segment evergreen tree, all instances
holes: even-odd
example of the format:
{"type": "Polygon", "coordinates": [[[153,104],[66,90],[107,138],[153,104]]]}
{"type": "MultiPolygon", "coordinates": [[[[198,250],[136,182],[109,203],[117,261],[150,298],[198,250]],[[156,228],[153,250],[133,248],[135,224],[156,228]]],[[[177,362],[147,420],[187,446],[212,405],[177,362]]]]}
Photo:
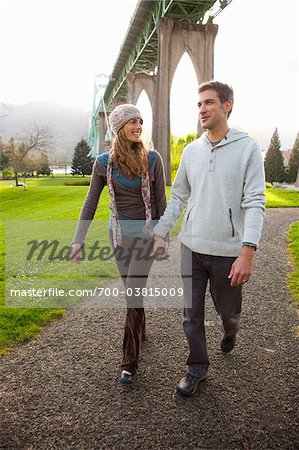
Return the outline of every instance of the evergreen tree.
{"type": "Polygon", "coordinates": [[[287,181],[292,184],[296,182],[297,174],[298,176],[299,166],[299,133],[298,133],[293,147],[292,150],[288,165],[287,181]]]}
{"type": "Polygon", "coordinates": [[[276,128],[272,136],[270,144],[266,154],[265,162],[264,163],[265,169],[265,173],[266,181],[271,183],[276,182],[284,182],[286,179],[286,173],[282,154],[280,150],[281,145],[277,128],[276,128]]]}
{"type": "Polygon", "coordinates": [[[92,174],[93,159],[88,156],[90,149],[86,140],[83,137],[80,142],[78,142],[75,148],[72,160],[71,173],[73,175],[81,175],[83,176],[92,174]]]}

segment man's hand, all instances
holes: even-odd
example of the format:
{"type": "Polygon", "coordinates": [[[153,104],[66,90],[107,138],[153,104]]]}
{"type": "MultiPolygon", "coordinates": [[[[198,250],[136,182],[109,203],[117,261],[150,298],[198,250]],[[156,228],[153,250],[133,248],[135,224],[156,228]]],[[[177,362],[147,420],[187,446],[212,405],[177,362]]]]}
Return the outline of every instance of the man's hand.
{"type": "Polygon", "coordinates": [[[239,286],[249,281],[252,274],[253,264],[253,260],[255,251],[254,248],[244,246],[240,255],[233,264],[228,278],[231,279],[231,287],[239,286]]]}
{"type": "Polygon", "coordinates": [[[70,258],[71,261],[75,264],[79,264],[81,263],[80,254],[82,246],[82,244],[77,243],[73,243],[71,247],[70,258]]]}
{"type": "Polygon", "coordinates": [[[153,250],[151,255],[155,257],[155,259],[160,260],[168,259],[169,258],[168,247],[169,249],[169,244],[164,239],[157,235],[154,235],[154,245],[153,250]]]}

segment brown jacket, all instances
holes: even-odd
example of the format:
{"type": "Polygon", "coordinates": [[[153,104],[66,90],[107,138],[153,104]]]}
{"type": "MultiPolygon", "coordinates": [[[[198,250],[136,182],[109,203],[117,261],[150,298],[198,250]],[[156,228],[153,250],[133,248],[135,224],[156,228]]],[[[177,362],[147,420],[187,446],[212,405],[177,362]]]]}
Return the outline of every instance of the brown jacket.
{"type": "MultiPolygon", "coordinates": [[[[107,152],[98,156],[94,163],[90,186],[82,208],[73,242],[79,243],[83,243],[88,229],[97,209],[98,204],[102,190],[107,184],[107,177],[106,175],[109,153],[107,152]]],[[[113,169],[112,178],[115,194],[115,198],[118,214],[129,219],[145,219],[145,207],[141,192],[141,177],[135,177],[132,181],[124,174],[119,174],[116,169],[113,169]]],[[[149,172],[151,199],[152,219],[159,219],[163,213],[166,207],[165,180],[162,158],[158,152],[154,150],[149,150],[149,172]]]]}

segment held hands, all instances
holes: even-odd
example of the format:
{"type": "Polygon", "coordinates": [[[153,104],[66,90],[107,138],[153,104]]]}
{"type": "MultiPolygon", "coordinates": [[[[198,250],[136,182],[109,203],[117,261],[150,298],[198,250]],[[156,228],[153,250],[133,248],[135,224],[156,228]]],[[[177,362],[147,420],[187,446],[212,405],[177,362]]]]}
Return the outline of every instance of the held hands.
{"type": "Polygon", "coordinates": [[[154,256],[156,260],[164,260],[169,258],[169,243],[159,236],[158,235],[154,235],[154,245],[153,250],[150,256],[154,256]]]}
{"type": "Polygon", "coordinates": [[[81,262],[80,256],[82,245],[82,244],[77,243],[73,243],[71,247],[70,258],[71,261],[75,264],[80,264],[81,262]]]}
{"type": "Polygon", "coordinates": [[[256,251],[250,247],[243,247],[240,256],[236,259],[231,268],[230,274],[229,274],[228,278],[231,279],[231,287],[239,286],[249,281],[252,274],[254,253],[256,251]]]}

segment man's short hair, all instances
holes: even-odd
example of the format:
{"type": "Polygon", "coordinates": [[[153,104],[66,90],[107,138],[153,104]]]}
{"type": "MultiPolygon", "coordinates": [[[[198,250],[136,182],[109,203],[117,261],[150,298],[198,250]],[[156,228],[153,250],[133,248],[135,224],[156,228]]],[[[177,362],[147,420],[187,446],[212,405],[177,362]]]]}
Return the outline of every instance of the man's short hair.
{"type": "MultiPolygon", "coordinates": [[[[203,92],[209,89],[215,90],[222,104],[229,100],[231,100],[233,106],[234,100],[234,95],[232,87],[226,84],[217,81],[211,80],[210,81],[204,82],[199,85],[198,92],[199,93],[203,92]]],[[[232,109],[231,109],[228,114],[228,118],[231,113],[232,109]]]]}

